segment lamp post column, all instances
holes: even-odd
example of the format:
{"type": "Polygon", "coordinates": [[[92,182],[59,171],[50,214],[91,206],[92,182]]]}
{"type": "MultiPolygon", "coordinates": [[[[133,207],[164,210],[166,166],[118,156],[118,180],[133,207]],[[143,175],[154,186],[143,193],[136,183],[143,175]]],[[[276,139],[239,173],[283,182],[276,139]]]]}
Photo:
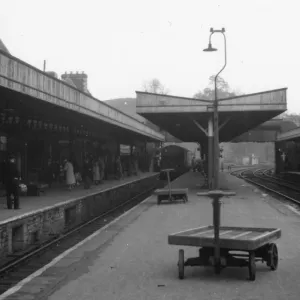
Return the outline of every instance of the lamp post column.
{"type": "Polygon", "coordinates": [[[213,119],[211,116],[208,121],[208,153],[207,151],[208,158],[207,156],[208,162],[208,188],[210,191],[213,187],[213,177],[214,169],[213,165],[214,149],[214,140],[213,123],[213,119]]]}
{"type": "MultiPolygon", "coordinates": [[[[215,78],[215,93],[214,110],[213,114],[214,118],[214,174],[213,189],[218,191],[219,185],[219,134],[218,111],[217,88],[217,75],[215,78]]],[[[213,197],[213,215],[214,235],[215,249],[214,254],[216,267],[215,271],[219,274],[220,266],[220,246],[219,239],[220,217],[220,207],[221,205],[220,200],[220,196],[213,197]]]]}
{"type": "Polygon", "coordinates": [[[219,154],[220,156],[219,147],[219,127],[218,108],[217,89],[217,75],[215,78],[215,91],[214,110],[213,116],[214,122],[214,174],[213,187],[216,191],[219,187],[219,154]]]}
{"type": "Polygon", "coordinates": [[[225,62],[224,66],[222,68],[215,77],[214,83],[215,85],[215,97],[213,105],[213,123],[214,127],[213,142],[213,156],[214,172],[213,189],[215,190],[214,195],[211,195],[213,199],[213,214],[214,236],[214,243],[215,245],[214,250],[214,254],[215,272],[219,273],[221,269],[220,258],[220,244],[219,240],[220,218],[220,198],[222,197],[222,193],[218,192],[219,184],[219,158],[220,154],[219,145],[219,133],[218,110],[217,83],[217,79],[219,75],[224,69],[226,67],[227,61],[226,44],[225,29],[219,30],[214,30],[212,27],[210,31],[209,45],[208,48],[203,50],[209,52],[218,50],[211,46],[211,36],[217,32],[222,34],[224,38],[225,62]]]}

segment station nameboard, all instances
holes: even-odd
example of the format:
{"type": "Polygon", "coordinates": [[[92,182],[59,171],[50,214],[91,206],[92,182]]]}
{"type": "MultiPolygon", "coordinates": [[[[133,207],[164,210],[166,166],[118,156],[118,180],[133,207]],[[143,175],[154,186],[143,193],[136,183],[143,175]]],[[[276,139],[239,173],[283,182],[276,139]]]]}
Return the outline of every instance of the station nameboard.
{"type": "Polygon", "coordinates": [[[120,154],[123,155],[130,155],[130,147],[131,146],[127,145],[120,144],[120,154]]]}

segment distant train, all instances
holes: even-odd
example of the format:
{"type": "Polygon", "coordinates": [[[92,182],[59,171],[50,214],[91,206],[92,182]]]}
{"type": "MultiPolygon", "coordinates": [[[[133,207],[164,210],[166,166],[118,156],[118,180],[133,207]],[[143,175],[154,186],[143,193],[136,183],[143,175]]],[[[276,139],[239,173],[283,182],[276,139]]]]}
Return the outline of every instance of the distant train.
{"type": "Polygon", "coordinates": [[[172,180],[180,176],[190,170],[192,162],[192,156],[193,156],[192,152],[180,146],[176,145],[170,145],[161,149],[160,154],[161,159],[160,162],[160,170],[167,169],[174,169],[175,171],[170,174],[172,180]]]}

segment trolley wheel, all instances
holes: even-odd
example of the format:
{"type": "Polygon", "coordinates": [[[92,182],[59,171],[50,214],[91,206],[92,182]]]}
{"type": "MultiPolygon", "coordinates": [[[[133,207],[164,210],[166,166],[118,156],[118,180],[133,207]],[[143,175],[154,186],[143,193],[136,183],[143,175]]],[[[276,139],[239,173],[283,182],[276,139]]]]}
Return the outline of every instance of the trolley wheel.
{"type": "Polygon", "coordinates": [[[180,249],[179,252],[178,268],[179,274],[179,279],[184,279],[184,250],[182,249],[180,249]]]}
{"type": "Polygon", "coordinates": [[[268,246],[268,259],[267,264],[271,269],[272,270],[276,270],[278,266],[278,250],[276,244],[272,243],[268,246]]]}
{"type": "Polygon", "coordinates": [[[219,275],[221,272],[221,266],[219,263],[214,266],[214,271],[216,275],[219,275]]]}
{"type": "Polygon", "coordinates": [[[254,252],[250,252],[249,255],[248,267],[249,271],[249,280],[251,281],[255,281],[256,277],[256,267],[255,258],[255,254],[254,252]]]}
{"type": "Polygon", "coordinates": [[[157,205],[160,205],[161,201],[161,199],[159,195],[157,197],[157,205]]]}

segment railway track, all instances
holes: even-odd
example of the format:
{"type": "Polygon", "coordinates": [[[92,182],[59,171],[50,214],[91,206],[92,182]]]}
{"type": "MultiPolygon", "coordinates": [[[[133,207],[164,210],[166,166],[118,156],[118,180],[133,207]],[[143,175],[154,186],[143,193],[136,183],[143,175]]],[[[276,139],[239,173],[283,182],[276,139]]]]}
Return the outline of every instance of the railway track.
{"type": "Polygon", "coordinates": [[[277,196],[282,199],[287,200],[295,204],[297,209],[299,209],[300,201],[300,190],[295,184],[295,182],[286,180],[281,177],[271,175],[272,168],[260,168],[258,169],[244,169],[231,172],[231,176],[232,175],[236,176],[261,188],[277,196]]]}
{"type": "Polygon", "coordinates": [[[91,220],[60,236],[26,254],[19,257],[17,256],[12,261],[5,265],[0,266],[0,295],[2,294],[22,280],[30,275],[50,262],[63,252],[72,247],[106,225],[150,196],[155,189],[164,185],[161,180],[158,184],[123,203],[117,207],[91,220]]]}

